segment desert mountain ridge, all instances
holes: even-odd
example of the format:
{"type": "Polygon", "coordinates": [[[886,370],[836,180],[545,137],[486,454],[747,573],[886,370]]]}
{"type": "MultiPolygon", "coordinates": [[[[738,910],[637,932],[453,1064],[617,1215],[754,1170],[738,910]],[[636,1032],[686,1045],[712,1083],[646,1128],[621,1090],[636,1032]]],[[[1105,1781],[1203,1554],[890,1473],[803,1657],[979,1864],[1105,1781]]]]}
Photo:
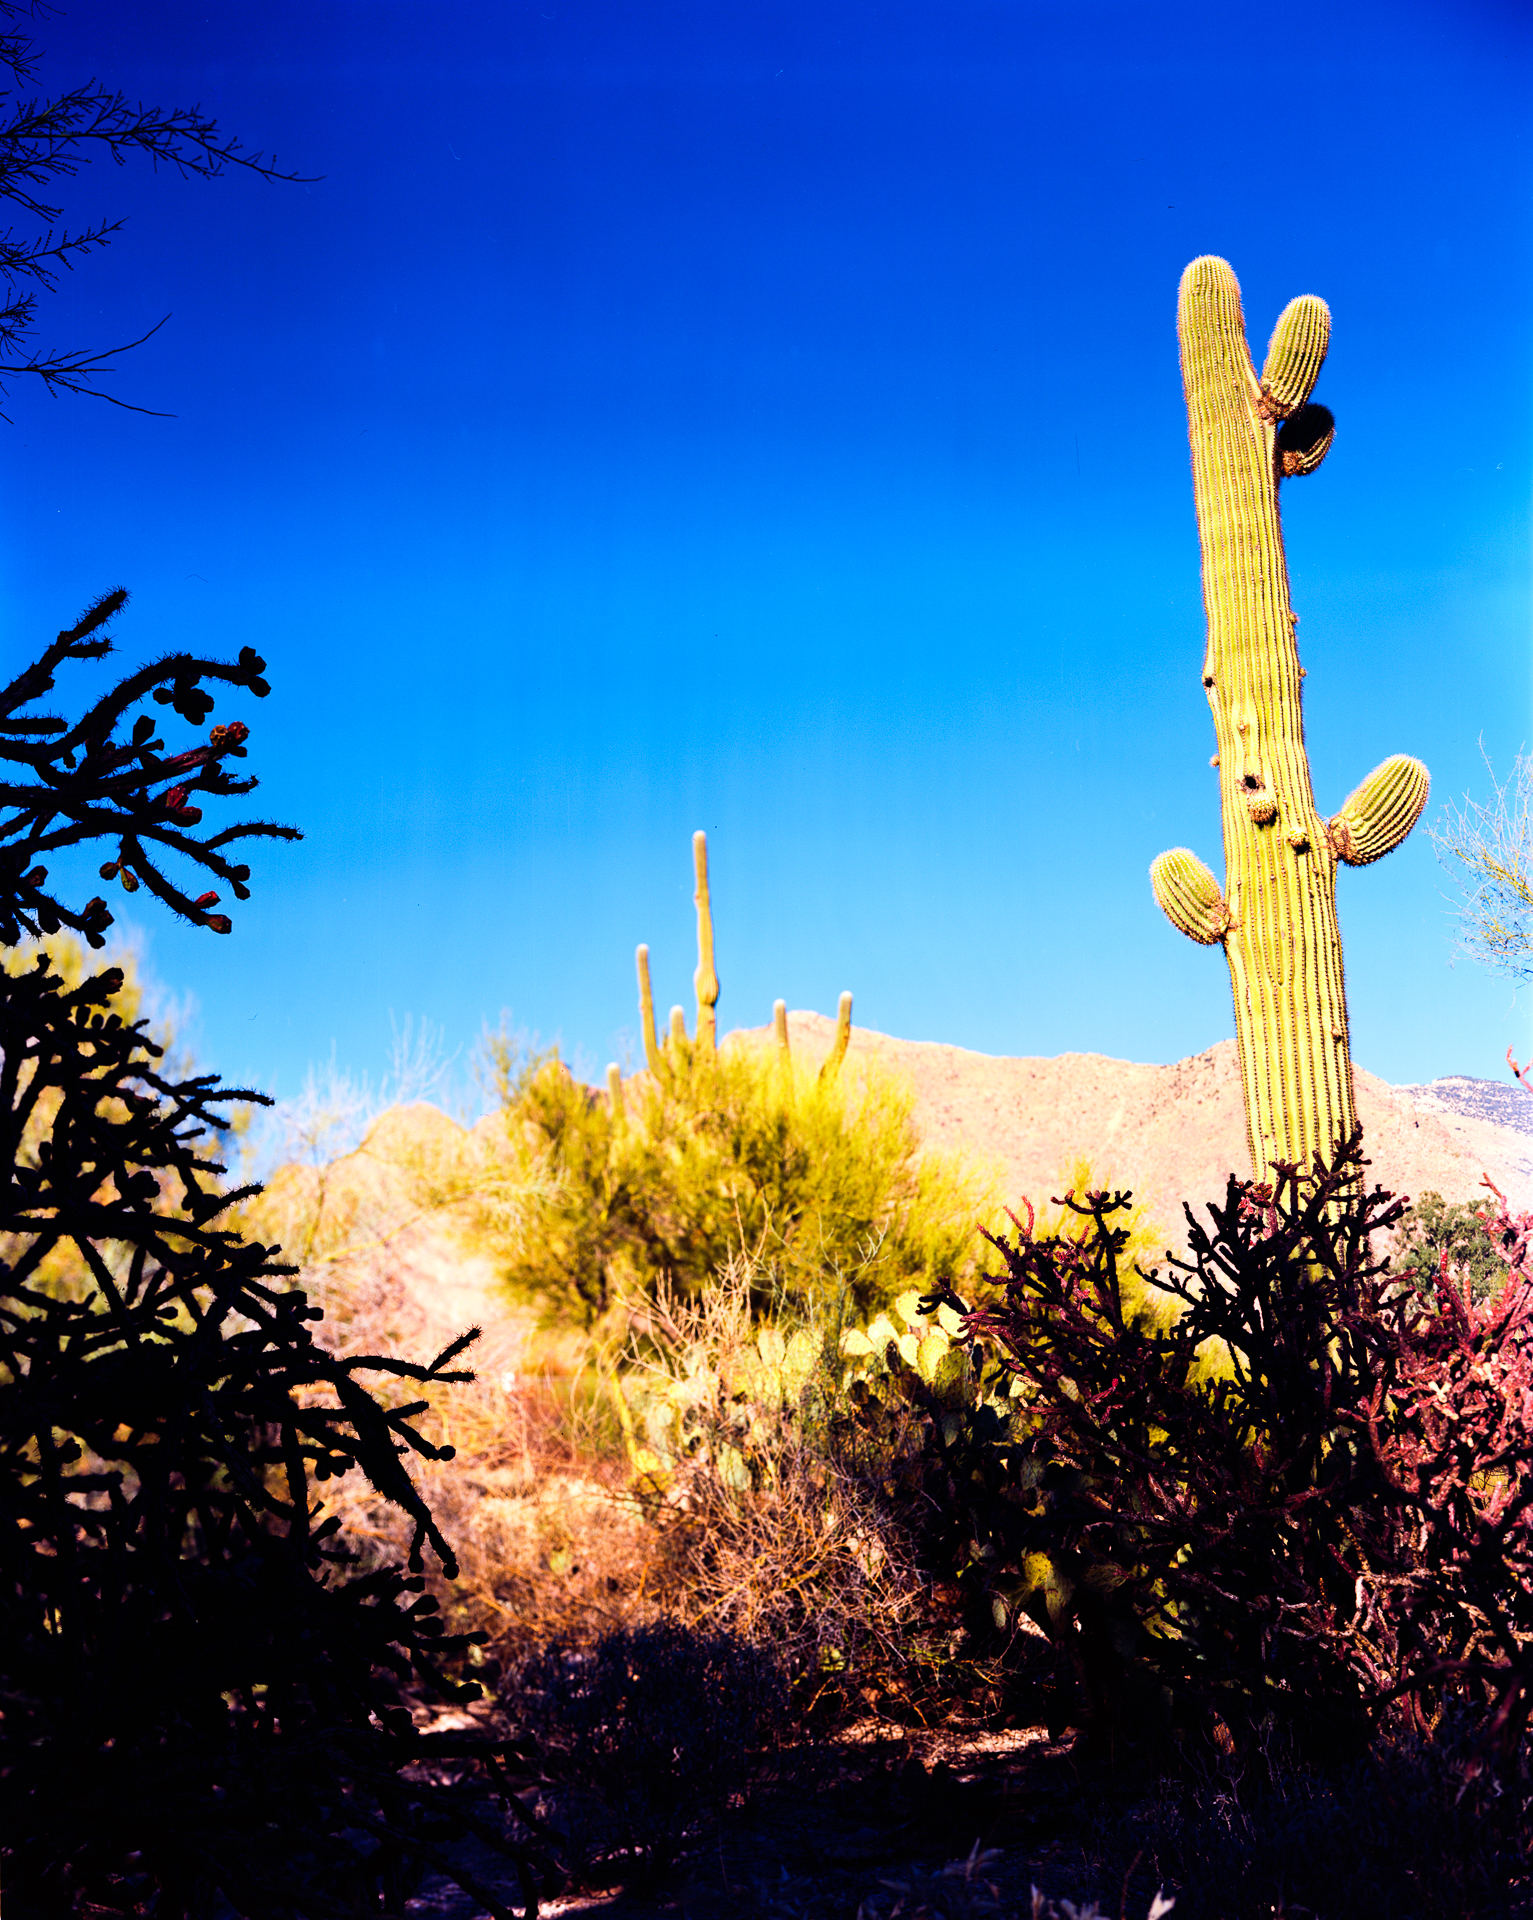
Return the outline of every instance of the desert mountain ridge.
{"type": "MultiPolygon", "coordinates": [[[[866,1060],[909,1081],[916,1127],[929,1147],[988,1161],[1008,1202],[1049,1200],[1081,1157],[1101,1184],[1132,1189],[1172,1246],[1185,1243],[1184,1201],[1197,1209],[1224,1196],[1229,1173],[1250,1173],[1234,1039],[1171,1065],[1142,1064],[1092,1054],[1010,1059],[853,1028],[848,1064],[866,1060]]],[[[532,1316],[505,1301],[492,1260],[462,1242],[454,1226],[454,1197],[467,1171],[494,1163],[499,1115],[491,1114],[466,1131],[432,1105],[393,1107],[375,1122],[361,1148],[324,1168],[291,1164],[273,1174],[262,1203],[264,1228],[334,1305],[378,1325],[386,1319],[401,1350],[435,1351],[471,1324],[487,1329],[474,1364],[492,1369],[521,1367],[532,1316]]],[[[1482,1175],[1491,1178],[1515,1210],[1533,1209],[1533,1097],[1518,1086],[1454,1075],[1424,1087],[1397,1087],[1355,1068],[1355,1083],[1371,1181],[1410,1198],[1434,1190],[1455,1203],[1483,1196],[1482,1175]]],[[[823,1059],[834,1039],[834,1021],[813,1012],[789,1014],[790,1047],[809,1066],[823,1059]]],[[[770,1045],[771,1028],[731,1033],[724,1045],[770,1045]]]]}
{"type": "MultiPolygon", "coordinates": [[[[925,1142],[936,1148],[977,1153],[998,1162],[1007,1196],[1047,1199],[1073,1161],[1085,1156],[1102,1185],[1130,1187],[1163,1228],[1181,1227],[1183,1204],[1222,1198],[1229,1173],[1251,1174],[1235,1040],[1228,1039],[1200,1054],[1163,1066],[1074,1053],[1041,1058],[991,1056],[940,1043],[906,1041],[854,1026],[847,1058],[869,1058],[909,1080],[915,1096],[915,1120],[925,1142]]],[[[1518,1086],[1454,1075],[1424,1087],[1396,1087],[1355,1066],[1354,1083],[1371,1182],[1411,1198],[1432,1190],[1457,1203],[1485,1195],[1481,1176],[1488,1176],[1517,1210],[1533,1208],[1533,1095],[1518,1086]]],[[[810,1061],[823,1058],[831,1046],[835,1022],[817,1013],[789,1014],[790,1046],[810,1061]]],[[[770,1029],[742,1030],[738,1041],[762,1045],[770,1029]]]]}

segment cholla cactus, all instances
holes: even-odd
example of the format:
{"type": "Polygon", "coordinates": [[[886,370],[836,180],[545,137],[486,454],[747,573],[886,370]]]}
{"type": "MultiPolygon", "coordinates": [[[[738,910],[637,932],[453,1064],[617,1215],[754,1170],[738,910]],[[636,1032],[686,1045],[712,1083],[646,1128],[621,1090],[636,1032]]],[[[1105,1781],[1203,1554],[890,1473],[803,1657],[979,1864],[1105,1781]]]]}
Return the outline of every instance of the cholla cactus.
{"type": "Polygon", "coordinates": [[[1180,287],[1178,326],[1187,405],[1208,635],[1202,678],[1216,728],[1226,866],[1224,889],[1196,855],[1181,847],[1160,855],[1150,869],[1155,896],[1175,927],[1202,944],[1223,944],[1231,973],[1250,1150],[1258,1180],[1275,1160],[1309,1165],[1317,1149],[1329,1159],[1356,1123],[1341,950],[1335,903],[1336,864],[1367,865],[1401,842],[1426,805],[1430,777],[1421,762],[1396,754],[1371,773],[1328,821],[1316,811],[1303,737],[1300,667],[1278,509],[1279,481],[1314,471],[1330,447],[1335,426],[1330,413],[1308,402],[1327,350],[1331,317],[1323,300],[1303,295],[1283,310],[1258,379],[1247,346],[1238,282],[1227,262],[1207,255],[1186,268],[1180,287]]]}

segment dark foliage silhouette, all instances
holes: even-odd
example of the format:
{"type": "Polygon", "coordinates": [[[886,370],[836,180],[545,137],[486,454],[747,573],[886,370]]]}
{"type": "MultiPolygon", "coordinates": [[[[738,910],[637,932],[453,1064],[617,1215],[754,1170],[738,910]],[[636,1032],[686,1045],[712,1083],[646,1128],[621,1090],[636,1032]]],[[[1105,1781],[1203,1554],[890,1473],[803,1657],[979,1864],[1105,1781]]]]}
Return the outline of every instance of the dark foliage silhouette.
{"type": "Polygon", "coordinates": [[[9,77],[0,87],[0,198],[17,206],[33,225],[30,231],[0,230],[0,274],[8,291],[0,297],[0,394],[10,379],[23,374],[40,379],[50,391],[91,395],[140,412],[153,411],[121,400],[95,384],[120,354],[150,336],[108,348],[37,351],[27,344],[35,325],[38,290],[51,291],[61,273],[106,244],[124,227],[122,219],[100,219],[72,230],[58,226],[63,210],[47,196],[92,157],[108,157],[120,166],[133,156],[190,176],[215,177],[233,166],[275,181],[301,178],[224,134],[199,108],[162,110],[137,103],[91,79],[47,100],[32,95],[41,56],[24,25],[48,10],[40,0],[0,0],[0,77],[9,77]]]}
{"type": "Polygon", "coordinates": [[[589,1646],[555,1638],[520,1666],[506,1700],[507,1711],[536,1739],[543,1766],[556,1789],[561,1846],[569,1874],[579,1881],[603,1858],[622,1875],[655,1876],[674,1863],[686,1840],[747,1790],[786,1722],[788,1687],[773,1652],[722,1632],[699,1632],[678,1622],[661,1620],[608,1633],[589,1646]]]}
{"type": "Polygon", "coordinates": [[[1000,1239],[999,1297],[973,1310],[947,1288],[936,1296],[963,1315],[972,1364],[1024,1382],[1025,1397],[1009,1420],[980,1404],[965,1419],[933,1407],[924,1488],[929,1510],[947,1516],[947,1560],[1001,1623],[1025,1608],[1070,1659],[1079,1691],[1071,1714],[1109,1744],[1178,1722],[1236,1742],[1271,1717],[1316,1751],[1358,1750],[1379,1729],[1427,1728],[1452,1700],[1478,1715],[1487,1763],[1521,1753],[1533,1676],[1533,1299],[1527,1267],[1527,1220],[1492,1223],[1506,1284],[1481,1303],[1444,1268],[1434,1295],[1393,1273],[1377,1251],[1404,1205],[1363,1187],[1357,1138],[1327,1167],[1282,1170],[1276,1188],[1234,1181],[1204,1226],[1188,1210],[1190,1258],[1146,1278],[1177,1301],[1181,1316],[1164,1325],[1126,1309],[1119,1273],[1121,1194],[1069,1198],[1079,1226],[1068,1233],[1000,1239]]]}
{"type": "MultiPolygon", "coordinates": [[[[312,1308],[273,1249],[243,1239],[228,1214],[252,1189],[230,1188],[216,1152],[229,1101],[263,1098],[203,1076],[169,1079],[144,1021],[126,1025],[108,1005],[123,976],[111,967],[70,991],[47,960],[10,950],[0,984],[0,1492],[0,1871],[9,1917],[128,1912],[168,1920],[227,1907],[258,1917],[393,1911],[447,1839],[477,1830],[528,1869],[531,1853],[476,1817],[457,1777],[473,1774],[509,1801],[510,1744],[415,1730],[410,1697],[473,1698],[448,1672],[463,1639],[443,1633],[422,1576],[428,1550],[451,1576],[455,1560],[402,1464],[403,1453],[447,1458],[415,1429],[419,1386],[469,1377],[453,1368],[472,1331],[424,1366],[381,1355],[337,1359],[314,1339],[312,1308]],[[313,1486],[355,1468],[413,1520],[409,1564],[360,1570],[317,1509],[313,1486]]],[[[0,696],[0,754],[14,770],[0,818],[0,938],[73,927],[98,947],[112,916],[99,897],[76,909],[34,861],[104,837],[116,846],[107,868],[204,927],[228,929],[186,873],[202,867],[245,898],[247,874],[224,850],[249,835],[296,839],[294,829],[252,822],[198,838],[192,795],[239,796],[256,785],[228,768],[246,753],[243,725],[215,725],[204,742],[170,754],[137,704],[158,701],[201,728],[219,683],[264,695],[263,662],[247,649],[233,665],[175,655],[130,676],[72,725],[35,709],[60,666],[102,656],[121,593],[108,596],[0,696]]],[[[504,1904],[473,1886],[484,1910],[503,1916],[504,1904]]]]}

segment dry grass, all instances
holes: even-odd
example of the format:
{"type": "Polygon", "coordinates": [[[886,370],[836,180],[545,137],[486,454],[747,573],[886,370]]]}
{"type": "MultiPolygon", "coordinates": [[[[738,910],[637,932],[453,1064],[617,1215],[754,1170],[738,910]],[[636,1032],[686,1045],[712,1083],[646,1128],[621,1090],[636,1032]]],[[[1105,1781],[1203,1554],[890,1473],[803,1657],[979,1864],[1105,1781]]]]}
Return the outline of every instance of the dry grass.
{"type": "Polygon", "coordinates": [[[625,1357],[620,1404],[641,1497],[654,1534],[649,1591],[667,1614],[705,1632],[723,1630],[751,1644],[776,1648],[809,1699],[826,1691],[849,1696],[875,1680],[885,1687],[910,1661],[929,1593],[907,1541],[878,1492],[882,1462],[846,1456],[835,1437],[844,1381],[837,1319],[801,1326],[790,1334],[752,1315],[763,1282],[756,1264],[738,1255],[700,1300],[661,1292],[637,1323],[625,1357]]]}

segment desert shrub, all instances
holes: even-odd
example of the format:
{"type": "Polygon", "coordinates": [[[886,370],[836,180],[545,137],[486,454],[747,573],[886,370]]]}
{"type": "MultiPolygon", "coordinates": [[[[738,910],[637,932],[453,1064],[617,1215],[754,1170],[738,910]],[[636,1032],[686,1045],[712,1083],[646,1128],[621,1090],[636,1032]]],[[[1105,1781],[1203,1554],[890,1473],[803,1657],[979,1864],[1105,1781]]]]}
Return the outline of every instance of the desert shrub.
{"type": "Polygon", "coordinates": [[[0,875],[0,1117],[9,1141],[0,1251],[0,1865],[10,1914],[153,1913],[165,1920],[226,1906],[250,1916],[336,1915],[402,1899],[435,1843],[474,1824],[450,1796],[411,1770],[422,1762],[503,1769],[506,1745],[415,1733],[408,1690],[464,1700],[447,1667],[456,1649],[423,1591],[423,1549],[451,1568],[451,1550],[400,1461],[436,1449],[414,1426],[409,1387],[451,1380],[461,1339],[426,1366],[366,1353],[342,1360],[313,1339],[314,1309],[270,1247],[228,1223],[243,1198],[211,1147],[227,1130],[226,1101],[261,1097],[168,1069],[146,1022],[112,1009],[126,982],[115,967],[69,985],[44,951],[17,965],[16,947],[71,929],[99,949],[112,915],[99,896],[77,910],[50,888],[48,860],[109,833],[115,845],[102,877],[148,891],[194,924],[228,933],[216,893],[190,894],[198,868],[246,899],[248,869],[229,858],[240,838],[293,832],[258,822],[199,837],[200,799],[243,795],[246,728],[236,722],[167,757],[148,699],[200,728],[214,704],[203,681],[265,695],[262,660],[247,648],[234,664],[172,654],[128,677],[73,724],[36,710],[61,667],[108,652],[104,626],[127,596],[103,600],[0,694],[0,756],[8,767],[0,875]],[[358,1569],[314,1510],[313,1487],[355,1468],[411,1516],[408,1562],[358,1569]],[[383,1377],[402,1390],[380,1399],[365,1384],[383,1377]]]}
{"type": "Polygon", "coordinates": [[[1391,1266],[1424,1292],[1434,1295],[1444,1272],[1460,1295],[1467,1287],[1475,1303],[1482,1303],[1499,1290],[1506,1277],[1506,1266],[1491,1233],[1498,1216],[1497,1197],[1490,1194],[1466,1203],[1447,1203],[1439,1193],[1428,1190],[1406,1209],[1398,1226],[1391,1266]]]}
{"type": "MultiPolygon", "coordinates": [[[[824,1719],[871,1704],[896,1715],[993,1695],[1003,1680],[995,1657],[1013,1636],[958,1617],[963,1596],[930,1574],[953,1559],[949,1511],[926,1500],[921,1413],[934,1409],[952,1436],[964,1428],[998,1435],[1023,1412],[1014,1383],[980,1378],[962,1341],[960,1318],[946,1305],[927,1311],[914,1287],[862,1324],[851,1323],[846,1298],[806,1318],[758,1309],[766,1284],[756,1264],[737,1254],[705,1295],[685,1299],[663,1287],[633,1325],[611,1382],[634,1476],[634,1491],[655,1535],[646,1588],[669,1613],[709,1628],[719,1626],[782,1651],[801,1706],[815,1705],[824,1719]]],[[[1162,1244],[1153,1226],[1136,1209],[1126,1230],[1135,1249],[1162,1244]]]]}
{"type": "MultiPolygon", "coordinates": [[[[411,1463],[411,1481],[454,1546],[455,1570],[425,1569],[426,1586],[450,1632],[476,1637],[466,1656],[473,1673],[488,1682],[547,1641],[589,1644],[607,1631],[654,1617],[657,1607],[647,1588],[655,1538],[634,1500],[625,1493],[625,1457],[606,1446],[606,1433],[573,1398],[584,1389],[582,1380],[547,1380],[515,1373],[512,1349],[491,1342],[472,1379],[425,1384],[415,1425],[436,1451],[411,1463]]],[[[325,1512],[341,1522],[341,1536],[365,1566],[396,1564],[409,1552],[411,1518],[362,1475],[352,1473],[326,1489],[325,1512]]],[[[357,1344],[364,1330],[352,1320],[347,1351],[376,1351],[357,1344]]]]}
{"type": "Polygon", "coordinates": [[[738,1248],[749,1251],[771,1297],[799,1312],[830,1305],[844,1290],[853,1311],[864,1312],[944,1272],[964,1274],[971,1265],[975,1226],[994,1212],[994,1197],[982,1178],[919,1148],[909,1093],[870,1066],[822,1079],[798,1066],[786,1070],[766,1050],[731,1044],[715,1054],[671,1044],[660,1076],[640,1075],[626,1083],[622,1107],[576,1081],[555,1054],[521,1060],[503,1044],[498,1054],[506,1146],[528,1192],[543,1192],[506,1241],[505,1273],[513,1290],[594,1323],[615,1303],[651,1298],[662,1284],[681,1295],[699,1296],[738,1248]]]}
{"type": "Polygon", "coordinates": [[[1332,1752],[1358,1747],[1382,1723],[1427,1724],[1454,1697],[1477,1706],[1491,1735],[1515,1745],[1527,1713],[1532,1629],[1533,1291],[1526,1272],[1526,1221],[1497,1225],[1509,1277],[1495,1299],[1478,1305],[1444,1282],[1428,1301],[1373,1251],[1403,1210],[1378,1190],[1363,1191],[1355,1139],[1333,1166],[1302,1180],[1290,1169],[1274,1191],[1234,1180],[1205,1228],[1189,1215],[1191,1258],[1146,1277],[1182,1308],[1166,1325],[1127,1311],[1119,1271],[1118,1197],[1096,1193],[1072,1204],[1079,1225],[1070,1233],[1000,1239],[999,1295],[973,1311],[948,1287],[932,1298],[963,1318],[972,1366],[988,1380],[1021,1383],[1018,1412],[942,1407],[913,1369],[902,1377],[910,1397],[930,1403],[922,1499],[947,1517],[948,1565],[1004,1619],[1025,1608],[1072,1661],[1080,1691],[1072,1716],[1105,1739],[1181,1720],[1236,1739],[1269,1716],[1332,1752]],[[1198,1375],[1199,1349],[1214,1339],[1226,1344],[1229,1368],[1198,1375]]]}
{"type": "Polygon", "coordinates": [[[560,1790],[554,1822],[564,1835],[571,1873],[582,1878],[599,1859],[654,1875],[672,1863],[687,1839],[748,1790],[765,1755],[784,1729],[786,1696],[781,1670],[769,1650],[720,1631],[706,1633],[669,1620],[607,1634],[592,1645],[553,1640],[520,1665],[505,1699],[506,1711],[537,1744],[545,1774],[560,1790]]]}
{"type": "Polygon", "coordinates": [[[625,1363],[611,1380],[634,1471],[633,1495],[653,1534],[646,1589],[668,1614],[704,1631],[725,1631],[755,1646],[775,1649],[805,1706],[823,1693],[838,1700],[872,1685],[896,1686],[912,1658],[919,1658],[926,1585],[882,1493],[882,1482],[915,1431],[887,1436],[876,1454],[844,1447],[841,1414],[851,1374],[868,1363],[842,1357],[846,1334],[834,1316],[799,1327],[759,1318],[753,1304],[761,1281],[748,1259],[736,1257],[708,1293],[693,1301],[662,1290],[629,1341],[625,1363]]]}

